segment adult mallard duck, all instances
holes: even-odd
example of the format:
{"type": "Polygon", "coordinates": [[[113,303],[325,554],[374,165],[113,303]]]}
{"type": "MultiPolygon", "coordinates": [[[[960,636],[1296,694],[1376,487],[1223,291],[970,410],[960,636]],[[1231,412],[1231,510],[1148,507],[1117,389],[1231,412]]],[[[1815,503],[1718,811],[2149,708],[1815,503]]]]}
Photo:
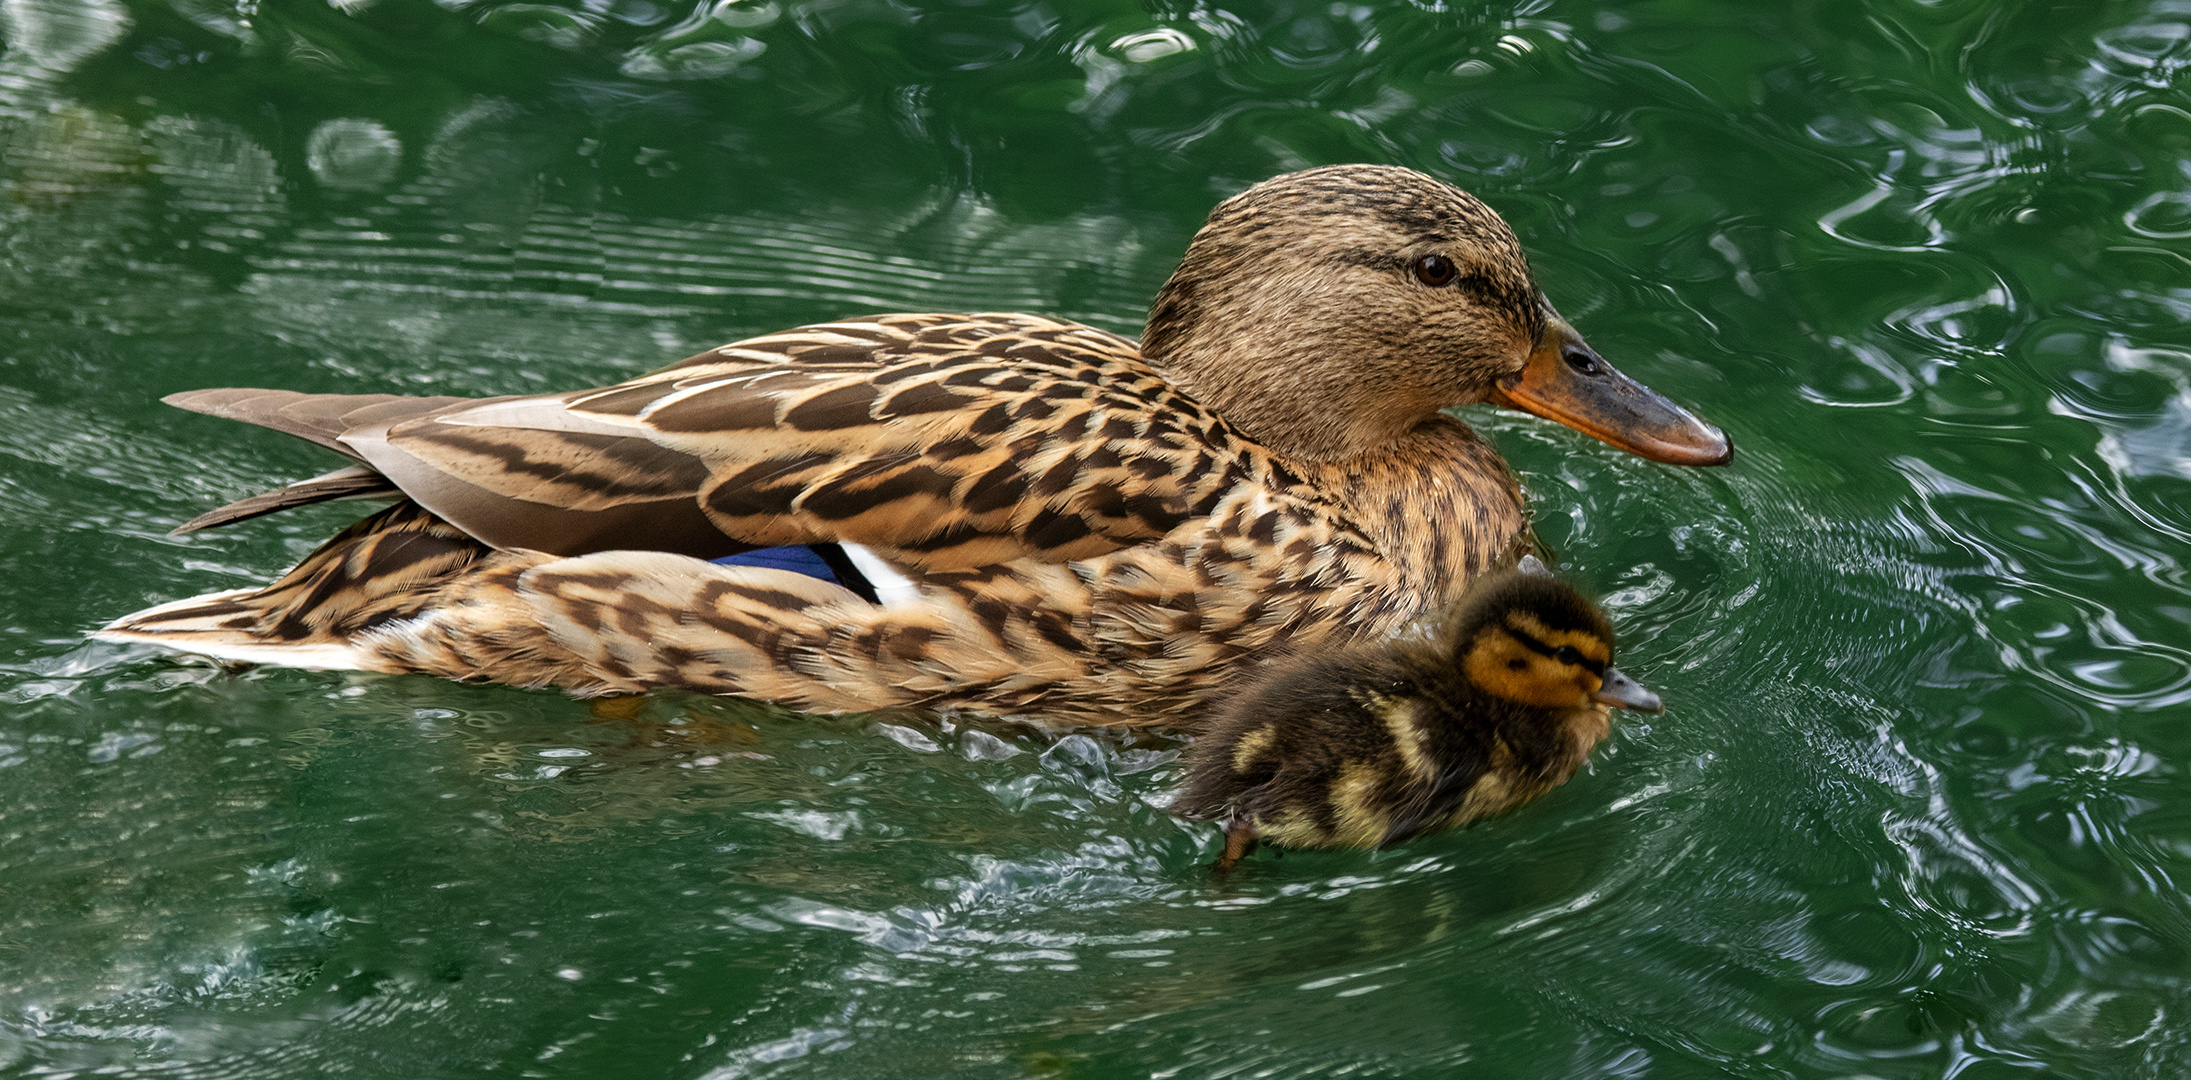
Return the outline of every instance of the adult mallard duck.
{"type": "Polygon", "coordinates": [[[1186,775],[1172,809],[1182,817],[1225,820],[1227,848],[1214,869],[1222,876],[1264,838],[1287,846],[1377,848],[1513,810],[1567,781],[1608,732],[1611,707],[1660,712],[1660,699],[1612,667],[1614,635],[1603,612],[1528,557],[1522,567],[1481,577],[1431,640],[1406,640],[1331,650],[1257,673],[1231,693],[1190,749],[1186,775]]]}
{"type": "Polygon", "coordinates": [[[1614,370],[1552,311],[1507,224],[1473,196],[1406,168],[1337,165],[1274,178],[1219,204],[1156,299],[1143,342],[1029,314],[880,315],[743,340],[606,389],[480,400],[218,389],[171,396],[173,405],[271,427],[327,446],[358,464],[211,512],[186,530],[334,497],[387,497],[397,504],[349,527],[272,584],[167,603],[115,621],[99,634],[243,661],[446,676],[600,694],[670,686],[757,697],[816,712],[933,705],[1106,723],[1167,723],[1190,719],[1232,666],[1277,644],[1383,637],[1442,607],[1476,574],[1515,555],[1527,529],[1519,488],[1493,448],[1442,409],[1487,400],[1534,412],[1658,461],[1717,465],[1732,455],[1722,434],[1614,370]],[[709,561],[807,545],[845,574],[709,561]]]}

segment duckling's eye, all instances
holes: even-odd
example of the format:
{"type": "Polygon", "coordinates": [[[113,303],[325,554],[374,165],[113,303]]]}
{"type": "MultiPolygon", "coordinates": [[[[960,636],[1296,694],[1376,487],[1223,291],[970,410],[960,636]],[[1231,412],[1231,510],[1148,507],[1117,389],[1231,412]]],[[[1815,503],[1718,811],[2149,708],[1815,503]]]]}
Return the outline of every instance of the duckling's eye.
{"type": "Polygon", "coordinates": [[[1571,646],[1562,645],[1554,651],[1554,658],[1560,663],[1568,665],[1578,664],[1582,658],[1580,653],[1571,646]]]}
{"type": "Polygon", "coordinates": [[[1458,269],[1449,258],[1438,254],[1429,254],[1417,259],[1413,266],[1414,275],[1424,284],[1433,287],[1440,287],[1450,283],[1458,276],[1458,269]]]}
{"type": "Polygon", "coordinates": [[[1528,662],[1524,659],[1516,658],[1509,661],[1507,665],[1509,669],[1518,671],[1525,670],[1528,666],[1528,662]]]}

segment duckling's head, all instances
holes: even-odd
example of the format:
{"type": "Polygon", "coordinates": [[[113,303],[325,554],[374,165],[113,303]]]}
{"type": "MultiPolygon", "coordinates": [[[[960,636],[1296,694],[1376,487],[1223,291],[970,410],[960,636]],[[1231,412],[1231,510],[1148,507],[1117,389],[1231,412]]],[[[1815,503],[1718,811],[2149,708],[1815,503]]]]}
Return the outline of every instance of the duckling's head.
{"type": "Polygon", "coordinates": [[[1407,168],[1343,164],[1290,174],[1253,186],[1216,207],[1153,305],[1142,352],[1152,364],[1246,434],[1281,454],[1312,460],[1349,458],[1388,446],[1446,408],[1489,400],[1538,413],[1645,456],[1688,464],[1718,464],[1731,455],[1723,435],[1607,365],[1559,318],[1538,288],[1517,238],[1493,209],[1459,189],[1407,168]]]}
{"type": "Polygon", "coordinates": [[[1446,629],[1445,638],[1459,668],[1473,686],[1492,696],[1540,709],[1583,710],[1617,707],[1655,713],[1663,709],[1659,698],[1612,667],[1614,640],[1610,624],[1603,612],[1565,583],[1545,575],[1515,569],[1480,578],[1446,629]]]}

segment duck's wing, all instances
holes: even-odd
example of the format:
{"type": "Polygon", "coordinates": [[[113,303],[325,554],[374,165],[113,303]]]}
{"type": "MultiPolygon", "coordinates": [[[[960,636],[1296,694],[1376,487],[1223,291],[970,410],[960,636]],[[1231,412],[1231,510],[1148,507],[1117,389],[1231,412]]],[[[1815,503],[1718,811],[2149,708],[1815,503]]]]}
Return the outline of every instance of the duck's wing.
{"type": "MultiPolygon", "coordinates": [[[[1085,558],[1154,539],[1209,508],[1243,477],[1242,455],[1231,431],[1143,364],[1132,341],[1084,326],[1021,315],[887,315],[815,326],[738,342],[620,385],[571,393],[434,404],[409,411],[375,400],[368,422],[347,424],[331,439],[432,511],[490,544],[572,554],[618,547],[715,556],[753,547],[835,541],[862,544],[924,570],[960,569],[1031,557],[1055,562],[1085,558]]],[[[297,433],[326,441],[326,422],[297,433]]]]}
{"type": "Polygon", "coordinates": [[[602,435],[580,431],[512,429],[499,434],[510,472],[568,470],[567,491],[594,487],[595,498],[569,505],[548,499],[535,500],[523,489],[496,491],[422,464],[387,442],[389,429],[431,421],[436,416],[484,412],[515,403],[539,413],[556,398],[469,398],[307,394],[281,390],[228,388],[177,393],[162,400],[184,409],[266,426],[334,450],[363,464],[242,499],[197,517],[174,530],[177,534],[229,524],[290,507],[341,498],[409,496],[464,532],[497,547],[535,548],[557,554],[575,554],[617,547],[650,548],[712,558],[749,548],[721,534],[699,510],[693,495],[708,473],[699,461],[624,430],[602,435]]]}

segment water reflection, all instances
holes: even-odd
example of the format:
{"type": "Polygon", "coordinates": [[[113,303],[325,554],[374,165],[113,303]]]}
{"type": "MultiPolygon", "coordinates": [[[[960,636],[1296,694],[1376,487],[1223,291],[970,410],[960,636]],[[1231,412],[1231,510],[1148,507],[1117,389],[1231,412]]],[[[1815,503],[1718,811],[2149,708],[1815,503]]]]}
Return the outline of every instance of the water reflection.
{"type": "Polygon", "coordinates": [[[37,76],[32,68],[55,74],[68,73],[84,61],[112,45],[130,30],[131,20],[118,0],[10,0],[0,7],[0,31],[8,45],[4,58],[0,58],[0,92],[24,93],[23,81],[37,76]]]}
{"type": "Polygon", "coordinates": [[[325,122],[314,130],[307,142],[307,165],[320,184],[336,188],[370,190],[382,187],[395,179],[403,159],[403,145],[385,126],[368,119],[345,118],[325,122]]]}

